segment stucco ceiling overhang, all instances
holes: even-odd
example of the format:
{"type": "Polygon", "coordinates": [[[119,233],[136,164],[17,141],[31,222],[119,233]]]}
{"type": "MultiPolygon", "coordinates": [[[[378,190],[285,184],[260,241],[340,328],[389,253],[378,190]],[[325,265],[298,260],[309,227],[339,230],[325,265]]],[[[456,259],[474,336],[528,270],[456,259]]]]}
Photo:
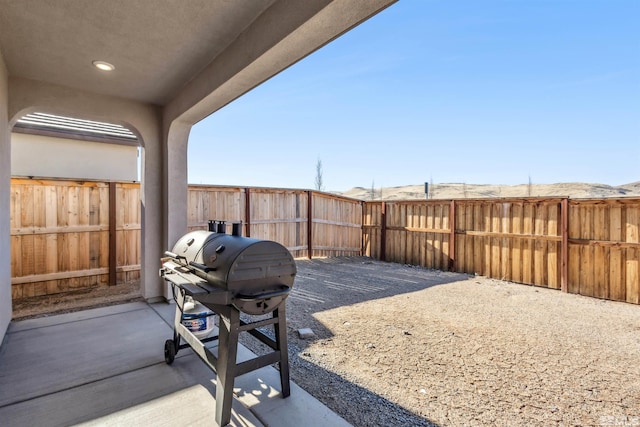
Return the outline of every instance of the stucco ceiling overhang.
{"type": "Polygon", "coordinates": [[[396,0],[100,0],[0,0],[0,49],[10,77],[16,77],[163,106],[173,103],[190,105],[177,105],[178,115],[205,97],[244,68],[258,60],[277,64],[267,72],[279,71],[385,7],[396,0]],[[264,53],[271,49],[283,58],[294,43],[272,49],[297,31],[296,37],[311,39],[294,58],[287,58],[280,64],[275,56],[265,61],[264,53]],[[96,60],[107,61],[115,66],[115,71],[101,72],[91,64],[96,60]],[[341,16],[343,20],[336,26],[326,21],[341,16]],[[303,28],[315,19],[312,35],[303,28]],[[196,97],[184,91],[203,92],[196,97]]]}

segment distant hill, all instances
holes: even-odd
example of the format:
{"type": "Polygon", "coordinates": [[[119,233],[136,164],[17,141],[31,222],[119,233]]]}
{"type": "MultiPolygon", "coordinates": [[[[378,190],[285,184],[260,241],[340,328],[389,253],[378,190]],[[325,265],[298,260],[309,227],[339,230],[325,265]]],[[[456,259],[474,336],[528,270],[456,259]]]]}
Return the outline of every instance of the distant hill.
{"type": "MultiPolygon", "coordinates": [[[[555,197],[590,198],[640,197],[640,181],[618,186],[611,186],[603,184],[575,183],[500,185],[491,185],[456,183],[431,184],[429,188],[430,198],[439,199],[490,198],[511,197],[515,198],[530,197],[555,197]]],[[[362,200],[398,200],[425,199],[424,184],[393,187],[375,188],[373,196],[371,188],[356,187],[344,192],[337,193],[344,196],[362,200]]]]}

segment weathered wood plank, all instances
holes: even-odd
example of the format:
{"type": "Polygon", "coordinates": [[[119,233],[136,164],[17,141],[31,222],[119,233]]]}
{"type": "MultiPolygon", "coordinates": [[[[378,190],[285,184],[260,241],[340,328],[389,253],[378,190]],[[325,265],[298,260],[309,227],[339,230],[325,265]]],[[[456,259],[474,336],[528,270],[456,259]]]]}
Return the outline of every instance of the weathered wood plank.
{"type": "Polygon", "coordinates": [[[11,248],[10,255],[11,277],[18,277],[23,276],[22,261],[23,263],[22,250],[22,238],[18,236],[10,236],[10,242],[11,248]]]}
{"type": "Polygon", "coordinates": [[[635,243],[640,243],[640,206],[634,207],[627,207],[625,210],[626,214],[625,235],[624,242],[635,243]]]}
{"type": "Polygon", "coordinates": [[[611,248],[609,252],[609,298],[616,301],[626,301],[626,278],[623,260],[626,251],[619,248],[611,248]]]}
{"type": "Polygon", "coordinates": [[[546,252],[547,246],[544,242],[534,241],[533,246],[534,250],[533,269],[534,270],[533,283],[534,284],[539,286],[548,287],[547,268],[546,262],[547,262],[546,252]]]}
{"type": "Polygon", "coordinates": [[[635,304],[640,304],[640,250],[636,249],[626,249],[625,277],[626,283],[626,301],[635,304]]]}
{"type": "Polygon", "coordinates": [[[560,216],[561,218],[560,209],[561,204],[556,202],[548,205],[547,232],[548,236],[556,236],[560,237],[559,243],[551,242],[547,242],[546,246],[547,284],[548,287],[554,289],[561,289],[561,277],[560,266],[561,262],[560,253],[562,236],[561,238],[560,216]]]}
{"type": "MultiPolygon", "coordinates": [[[[485,246],[483,237],[471,237],[472,245],[467,247],[468,252],[470,250],[473,258],[472,267],[468,273],[472,273],[482,275],[486,274],[484,268],[484,256],[485,246]]],[[[472,205],[473,213],[472,218],[473,222],[471,230],[477,231],[484,230],[483,216],[482,205],[478,204],[472,205]]]]}
{"type": "Polygon", "coordinates": [[[513,203],[512,208],[510,221],[511,223],[511,234],[515,237],[511,239],[512,244],[511,255],[511,280],[518,282],[522,282],[522,240],[516,237],[522,233],[523,215],[523,203],[519,202],[520,203],[513,203]]]}
{"type": "MultiPolygon", "coordinates": [[[[534,243],[533,239],[526,239],[523,241],[522,252],[522,282],[528,284],[533,284],[534,250],[534,243]]],[[[522,233],[530,235],[534,233],[534,206],[530,203],[525,203],[523,207],[523,224],[522,233]]]]}
{"type": "Polygon", "coordinates": [[[559,249],[561,244],[558,243],[548,242],[547,245],[546,259],[547,267],[547,276],[548,280],[547,284],[549,288],[556,289],[560,289],[561,285],[560,269],[559,267],[561,262],[560,257],[559,249]]]}

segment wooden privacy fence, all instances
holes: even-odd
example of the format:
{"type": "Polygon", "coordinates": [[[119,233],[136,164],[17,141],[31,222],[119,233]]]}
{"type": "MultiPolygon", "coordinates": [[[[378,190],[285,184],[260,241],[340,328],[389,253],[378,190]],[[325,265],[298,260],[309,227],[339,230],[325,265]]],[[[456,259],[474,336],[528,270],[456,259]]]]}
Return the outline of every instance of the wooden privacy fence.
{"type": "Polygon", "coordinates": [[[13,178],[11,182],[10,218],[12,298],[16,299],[112,285],[140,280],[140,192],[138,184],[126,183],[116,183],[18,179],[13,178]]]}
{"type": "MultiPolygon", "coordinates": [[[[65,180],[39,180],[14,178],[11,182],[11,224],[11,278],[13,299],[54,294],[132,282],[140,279],[140,248],[141,240],[140,203],[140,186],[136,183],[92,182],[65,180]]],[[[230,187],[190,186],[188,192],[188,230],[207,229],[209,220],[222,220],[228,222],[243,222],[243,235],[277,241],[286,246],[295,257],[361,255],[361,235],[362,202],[312,191],[230,187]]]]}
{"type": "Polygon", "coordinates": [[[263,188],[201,186],[189,186],[189,211],[188,230],[207,229],[209,220],[243,223],[243,235],[250,237],[277,241],[289,249],[295,257],[344,256],[360,255],[362,248],[362,202],[360,201],[313,191],[263,188]]]}
{"type": "Polygon", "coordinates": [[[640,198],[617,199],[573,200],[562,198],[535,199],[493,199],[444,201],[439,200],[378,202],[365,202],[363,218],[363,253],[374,258],[423,266],[430,268],[475,274],[522,283],[541,286],[589,296],[640,304],[640,198]]]}
{"type": "MultiPolygon", "coordinates": [[[[594,297],[640,304],[640,198],[577,200],[558,198],[396,201],[384,202],[364,202],[314,191],[193,185],[188,188],[188,230],[207,229],[209,220],[243,222],[243,235],[280,242],[297,257],[365,255],[385,260],[473,274],[552,288],[594,297]]],[[[118,183],[15,179],[11,182],[11,270],[12,296],[16,299],[133,282],[140,278],[140,188],[138,183],[118,183]]]]}

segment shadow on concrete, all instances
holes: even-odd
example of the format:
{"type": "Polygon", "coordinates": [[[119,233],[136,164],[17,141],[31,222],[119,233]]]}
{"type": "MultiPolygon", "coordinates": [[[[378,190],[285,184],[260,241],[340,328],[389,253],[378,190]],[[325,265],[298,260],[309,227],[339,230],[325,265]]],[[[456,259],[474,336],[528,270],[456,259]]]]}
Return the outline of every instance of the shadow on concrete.
{"type": "MultiPolygon", "coordinates": [[[[147,303],[138,302],[21,321],[12,323],[0,350],[0,418],[2,426],[65,426],[83,423],[87,425],[150,425],[159,426],[210,425],[215,418],[215,375],[191,352],[184,352],[171,367],[164,362],[163,342],[171,333],[171,329],[147,303]]],[[[249,410],[235,401],[232,413],[232,426],[262,426],[249,410]]]]}

